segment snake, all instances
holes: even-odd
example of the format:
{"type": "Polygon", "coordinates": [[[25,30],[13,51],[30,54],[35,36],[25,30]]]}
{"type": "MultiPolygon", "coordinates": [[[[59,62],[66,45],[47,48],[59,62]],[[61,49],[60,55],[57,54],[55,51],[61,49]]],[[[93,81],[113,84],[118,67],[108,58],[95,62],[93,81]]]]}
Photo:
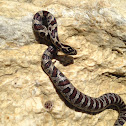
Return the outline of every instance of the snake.
{"type": "Polygon", "coordinates": [[[54,64],[52,61],[52,60],[56,55],[58,51],[62,51],[64,54],[69,55],[76,55],[77,53],[77,51],[75,49],[68,45],[63,44],[59,41],[57,27],[57,23],[55,18],[50,12],[43,10],[39,11],[34,15],[32,22],[32,26],[33,30],[41,39],[46,38],[50,39],[51,43],[48,47],[44,52],[42,56],[41,62],[41,66],[44,71],[48,76],[56,88],[67,101],[73,106],[83,111],[83,110],[89,112],[100,112],[112,107],[116,107],[118,112],[119,112],[118,119],[115,121],[114,126],[122,126],[125,124],[126,120],[126,105],[122,98],[117,94],[113,93],[107,93],[100,96],[96,98],[92,97],[89,96],[79,91],[67,78],[54,64]]]}

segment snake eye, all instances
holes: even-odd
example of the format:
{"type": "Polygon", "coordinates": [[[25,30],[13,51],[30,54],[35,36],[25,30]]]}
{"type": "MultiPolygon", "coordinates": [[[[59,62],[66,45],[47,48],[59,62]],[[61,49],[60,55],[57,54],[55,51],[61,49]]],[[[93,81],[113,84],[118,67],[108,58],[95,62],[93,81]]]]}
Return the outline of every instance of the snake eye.
{"type": "Polygon", "coordinates": [[[70,47],[68,48],[69,52],[75,51],[70,47]]]}
{"type": "Polygon", "coordinates": [[[76,50],[70,47],[67,49],[69,50],[69,54],[74,55],[78,54],[77,53],[76,50]]]}

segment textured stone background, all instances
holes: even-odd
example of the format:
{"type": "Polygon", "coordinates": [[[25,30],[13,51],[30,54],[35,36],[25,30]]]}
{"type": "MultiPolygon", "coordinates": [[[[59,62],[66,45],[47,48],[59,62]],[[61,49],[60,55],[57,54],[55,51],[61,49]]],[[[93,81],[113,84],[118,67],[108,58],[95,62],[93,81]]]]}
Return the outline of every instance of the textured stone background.
{"type": "MultiPolygon", "coordinates": [[[[69,79],[77,88],[84,93],[93,97],[97,97],[105,93],[113,92],[119,94],[126,103],[126,29],[126,0],[75,0],[74,1],[68,0],[0,0],[0,83],[0,126],[112,126],[119,115],[115,110],[106,110],[96,115],[91,115],[84,113],[75,111],[69,104],[66,104],[58,94],[47,76],[41,68],[41,58],[43,51],[48,47],[45,45],[41,45],[35,41],[35,38],[32,31],[31,24],[32,18],[35,13],[40,10],[46,10],[51,12],[56,17],[58,24],[58,30],[60,41],[70,45],[76,49],[78,53],[76,56],[73,56],[74,63],[70,65],[64,66],[57,59],[55,64],[69,79]],[[46,109],[44,104],[50,100],[53,106],[51,110],[46,109]]],[[[61,60],[65,61],[65,57],[61,60]]],[[[58,54],[65,55],[60,53],[58,54]]]]}

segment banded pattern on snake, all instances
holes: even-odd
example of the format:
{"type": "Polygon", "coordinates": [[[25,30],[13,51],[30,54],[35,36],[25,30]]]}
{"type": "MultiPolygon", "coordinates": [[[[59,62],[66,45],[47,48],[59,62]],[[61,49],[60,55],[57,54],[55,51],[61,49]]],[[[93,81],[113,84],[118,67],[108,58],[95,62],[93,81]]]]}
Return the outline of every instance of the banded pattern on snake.
{"type": "Polygon", "coordinates": [[[114,93],[108,93],[101,96],[97,98],[94,98],[86,95],[81,92],[72,85],[70,81],[66,78],[64,74],[53,65],[52,60],[53,56],[57,53],[58,50],[60,50],[66,54],[72,55],[77,53],[76,50],[69,46],[64,44],[60,43],[58,36],[57,29],[57,25],[56,20],[52,14],[46,11],[40,11],[35,14],[33,19],[33,23],[32,28],[33,26],[33,31],[37,32],[41,38],[46,37],[50,38],[52,42],[52,46],[51,44],[45,51],[42,57],[41,66],[45,72],[49,77],[55,86],[69,103],[70,103],[74,106],[82,110],[88,111],[91,112],[100,112],[111,106],[116,106],[119,112],[119,114],[118,118],[115,123],[114,126],[123,126],[123,125],[126,121],[126,105],[119,95],[114,93]]]}

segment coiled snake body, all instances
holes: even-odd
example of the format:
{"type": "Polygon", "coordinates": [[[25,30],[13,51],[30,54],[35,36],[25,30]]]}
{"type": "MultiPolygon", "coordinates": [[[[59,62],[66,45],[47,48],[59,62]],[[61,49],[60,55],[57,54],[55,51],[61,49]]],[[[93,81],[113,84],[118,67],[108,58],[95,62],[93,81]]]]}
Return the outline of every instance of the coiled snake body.
{"type": "Polygon", "coordinates": [[[57,25],[56,20],[52,14],[46,11],[39,11],[34,15],[32,27],[34,32],[36,32],[41,38],[46,37],[50,38],[52,42],[52,46],[51,44],[45,51],[42,57],[41,65],[46,74],[48,75],[55,86],[69,103],[70,103],[74,106],[82,110],[88,111],[91,112],[98,112],[102,111],[111,106],[115,106],[118,108],[119,114],[118,118],[115,123],[114,126],[123,126],[123,125],[126,121],[126,105],[119,95],[118,95],[114,93],[108,93],[101,96],[97,98],[90,97],[84,94],[75,88],[71,83],[64,75],[64,74],[53,65],[52,60],[53,56],[56,54],[57,50],[60,50],[66,54],[72,55],[77,53],[76,50],[69,46],[64,44],[60,43],[58,36],[57,29],[57,25]]]}

